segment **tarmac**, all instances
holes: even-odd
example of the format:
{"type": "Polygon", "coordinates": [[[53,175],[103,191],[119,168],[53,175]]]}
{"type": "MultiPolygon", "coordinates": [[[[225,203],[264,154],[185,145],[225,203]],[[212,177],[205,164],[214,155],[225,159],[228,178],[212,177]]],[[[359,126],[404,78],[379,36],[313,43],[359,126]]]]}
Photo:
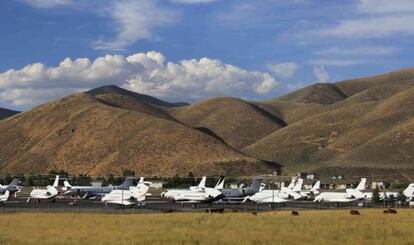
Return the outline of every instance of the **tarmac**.
{"type": "Polygon", "coordinates": [[[178,212],[207,212],[211,211],[228,212],[260,212],[278,210],[322,209],[343,208],[359,207],[358,208],[371,206],[369,202],[356,202],[336,204],[332,203],[316,203],[312,201],[292,201],[285,203],[263,204],[257,204],[253,202],[221,202],[196,204],[184,203],[177,203],[160,197],[152,196],[147,198],[144,202],[128,207],[121,207],[120,205],[110,204],[106,205],[98,199],[78,199],[62,197],[58,196],[55,200],[42,200],[38,202],[34,200],[27,201],[28,197],[22,196],[16,198],[12,197],[6,202],[0,204],[0,213],[9,212],[85,212],[108,213],[152,213],[157,212],[161,213],[178,212]]]}

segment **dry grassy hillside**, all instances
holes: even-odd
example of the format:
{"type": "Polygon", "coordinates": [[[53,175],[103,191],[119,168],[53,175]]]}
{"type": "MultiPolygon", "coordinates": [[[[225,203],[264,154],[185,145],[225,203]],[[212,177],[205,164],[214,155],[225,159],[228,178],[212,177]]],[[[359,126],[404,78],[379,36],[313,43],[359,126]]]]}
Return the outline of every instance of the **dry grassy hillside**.
{"type": "Polygon", "coordinates": [[[176,108],[172,113],[177,119],[189,125],[196,127],[208,128],[229,144],[239,149],[251,144],[279,129],[287,125],[286,123],[272,114],[253,104],[249,103],[237,98],[223,97],[219,97],[206,100],[192,105],[176,108]]]}
{"type": "Polygon", "coordinates": [[[3,108],[0,108],[0,120],[14,115],[18,113],[19,113],[19,112],[3,108]]]}
{"type": "Polygon", "coordinates": [[[113,94],[126,96],[138,101],[142,102],[156,106],[167,107],[173,107],[177,106],[188,105],[189,104],[181,102],[175,103],[170,103],[151,96],[146,95],[133,92],[130,91],[119,87],[114,85],[106,85],[108,86],[104,86],[89,90],[86,93],[93,96],[104,95],[113,95],[113,94]]]}
{"type": "Polygon", "coordinates": [[[246,175],[270,172],[272,167],[268,164],[247,156],[213,137],[180,123],[158,108],[148,104],[137,102],[129,103],[129,99],[118,96],[107,96],[100,95],[96,98],[86,93],[72,95],[40,106],[34,109],[4,120],[0,121],[0,146],[0,173],[40,173],[52,170],[65,170],[72,174],[85,174],[96,175],[119,174],[124,169],[134,170],[137,174],[152,175],[168,175],[179,174],[186,175],[191,171],[196,174],[209,174],[246,175]],[[128,110],[113,106],[121,104],[128,101],[128,110]]]}
{"type": "Polygon", "coordinates": [[[0,121],[0,173],[43,172],[53,169],[62,169],[74,173],[100,174],[118,173],[124,169],[133,169],[138,173],[153,175],[187,174],[191,171],[198,174],[252,175],[258,173],[269,173],[277,164],[266,163],[258,159],[282,164],[287,175],[298,171],[314,171],[326,175],[343,173],[350,175],[385,174],[414,175],[414,69],[405,69],[379,76],[343,81],[332,84],[316,84],[289,94],[263,102],[248,102],[235,98],[224,97],[208,99],[192,105],[169,103],[150,96],[135,93],[113,86],[106,86],[92,90],[84,94],[75,94],[0,121]]]}
{"type": "Polygon", "coordinates": [[[321,94],[326,94],[328,98],[333,98],[336,92],[332,90],[327,94],[326,87],[321,87],[322,92],[315,91],[315,85],[298,91],[286,96],[267,101],[264,105],[272,107],[288,124],[286,128],[281,129],[251,145],[244,148],[244,152],[256,157],[267,160],[280,162],[288,172],[303,171],[316,171],[327,174],[342,173],[354,174],[360,170],[366,173],[373,173],[377,172],[406,174],[408,169],[412,171],[414,167],[414,143],[412,138],[414,134],[413,122],[414,118],[414,70],[406,69],[400,71],[374,77],[344,81],[331,85],[342,90],[345,97],[329,104],[324,99],[320,98],[321,94]],[[298,103],[298,98],[319,98],[298,103]]]}

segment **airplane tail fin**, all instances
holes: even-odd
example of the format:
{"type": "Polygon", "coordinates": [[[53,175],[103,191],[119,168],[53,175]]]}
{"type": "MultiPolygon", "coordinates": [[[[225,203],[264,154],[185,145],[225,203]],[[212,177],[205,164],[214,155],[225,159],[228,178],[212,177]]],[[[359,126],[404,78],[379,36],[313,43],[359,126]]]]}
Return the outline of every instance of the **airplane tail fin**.
{"type": "Polygon", "coordinates": [[[7,190],[4,194],[4,199],[7,200],[9,198],[10,194],[11,193],[7,190]]]}
{"type": "Polygon", "coordinates": [[[265,183],[262,183],[260,187],[259,192],[260,192],[265,189],[266,185],[265,183]]]}
{"type": "Polygon", "coordinates": [[[206,176],[203,176],[198,186],[200,188],[205,188],[206,182],[206,176]]]}
{"type": "Polygon", "coordinates": [[[221,177],[214,188],[217,189],[223,189],[224,187],[225,177],[221,177]]]}
{"type": "Polygon", "coordinates": [[[296,184],[293,188],[294,193],[295,192],[297,192],[301,191],[303,183],[303,179],[299,178],[296,184]]]}
{"type": "Polygon", "coordinates": [[[293,188],[295,184],[295,180],[293,177],[290,183],[287,187],[289,189],[293,189],[293,188]]]}
{"type": "Polygon", "coordinates": [[[318,180],[313,186],[311,190],[312,192],[319,191],[320,187],[320,181],[318,180]]]}
{"type": "Polygon", "coordinates": [[[134,178],[130,177],[126,177],[125,181],[120,185],[120,188],[123,189],[128,190],[129,188],[129,187],[133,186],[134,180],[134,178]]]}
{"type": "Polygon", "coordinates": [[[366,178],[361,178],[361,180],[357,187],[354,189],[361,191],[365,190],[366,180],[366,178]]]}
{"type": "Polygon", "coordinates": [[[15,178],[10,182],[9,186],[17,186],[19,182],[19,179],[15,178]]]}
{"type": "Polygon", "coordinates": [[[251,185],[250,184],[251,189],[252,187],[254,191],[259,192],[261,187],[262,181],[263,183],[263,178],[259,177],[255,177],[251,185]]]}
{"type": "Polygon", "coordinates": [[[414,183],[411,183],[403,192],[403,193],[407,198],[411,198],[413,196],[414,192],[414,183]]]}
{"type": "Polygon", "coordinates": [[[59,175],[56,175],[55,180],[53,184],[53,187],[58,187],[59,181],[59,175]]]}
{"type": "Polygon", "coordinates": [[[139,182],[139,183],[143,184],[144,182],[144,177],[140,177],[139,182]]]}
{"type": "Polygon", "coordinates": [[[65,180],[64,183],[64,187],[67,187],[65,188],[69,189],[73,186],[72,185],[71,186],[68,180],[65,180]]]}

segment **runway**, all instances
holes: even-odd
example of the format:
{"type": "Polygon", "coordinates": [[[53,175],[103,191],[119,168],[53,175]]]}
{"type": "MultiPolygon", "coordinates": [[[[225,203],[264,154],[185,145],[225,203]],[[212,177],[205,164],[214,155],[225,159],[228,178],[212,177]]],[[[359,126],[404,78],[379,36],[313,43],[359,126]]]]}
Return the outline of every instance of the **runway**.
{"type": "Polygon", "coordinates": [[[206,212],[210,210],[222,210],[228,212],[259,212],[275,210],[312,209],[325,209],[355,207],[369,207],[371,203],[365,202],[356,202],[339,204],[317,203],[310,201],[292,201],[281,204],[258,204],[251,202],[234,202],[230,203],[224,202],[217,202],[209,204],[200,204],[178,203],[158,197],[149,197],[145,202],[129,207],[120,207],[120,205],[106,205],[98,199],[81,199],[63,198],[59,197],[54,200],[43,200],[37,203],[34,199],[27,203],[27,197],[10,198],[7,202],[0,204],[0,212],[27,212],[31,211],[50,212],[74,212],[121,213],[172,212],[206,212]]]}

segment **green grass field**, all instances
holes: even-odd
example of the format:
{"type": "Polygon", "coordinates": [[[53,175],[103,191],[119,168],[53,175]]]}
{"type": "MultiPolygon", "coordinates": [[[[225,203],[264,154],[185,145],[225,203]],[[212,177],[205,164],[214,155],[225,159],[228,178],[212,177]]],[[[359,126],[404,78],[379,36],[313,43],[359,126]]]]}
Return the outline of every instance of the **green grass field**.
{"type": "Polygon", "coordinates": [[[300,211],[300,216],[292,216],[287,211],[260,213],[256,216],[249,213],[231,213],[217,214],[195,213],[154,214],[114,214],[62,213],[17,213],[0,215],[0,244],[145,244],[276,244],[363,244],[414,244],[414,210],[398,210],[399,214],[383,214],[381,209],[363,209],[360,216],[351,216],[348,210],[316,211],[300,211]]]}

